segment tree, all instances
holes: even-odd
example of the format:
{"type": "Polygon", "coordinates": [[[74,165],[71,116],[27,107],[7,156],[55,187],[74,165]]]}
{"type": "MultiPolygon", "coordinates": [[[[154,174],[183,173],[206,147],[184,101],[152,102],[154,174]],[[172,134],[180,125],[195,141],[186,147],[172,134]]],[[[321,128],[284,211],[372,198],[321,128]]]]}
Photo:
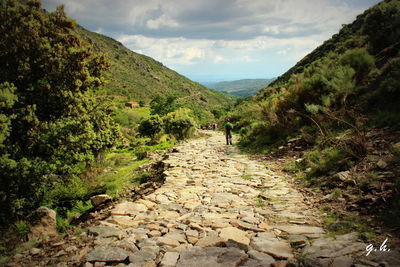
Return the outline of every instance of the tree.
{"type": "Polygon", "coordinates": [[[155,95],[150,103],[151,113],[153,115],[157,114],[161,116],[163,116],[178,109],[180,106],[176,101],[179,97],[175,94],[169,94],[168,96],[164,97],[160,95],[156,94],[158,95],[155,95]]]}
{"type": "Polygon", "coordinates": [[[139,100],[138,103],[140,107],[145,107],[146,104],[144,100],[139,100]]]}
{"type": "Polygon", "coordinates": [[[164,126],[166,133],[170,134],[177,138],[178,140],[182,140],[189,137],[191,133],[195,130],[195,123],[194,119],[190,116],[191,110],[182,108],[174,112],[172,112],[163,117],[164,126]]]}
{"type": "Polygon", "coordinates": [[[114,145],[120,135],[117,126],[111,117],[111,111],[107,104],[96,99],[93,93],[104,81],[102,74],[109,66],[103,55],[93,55],[91,47],[80,39],[73,31],[75,23],[66,16],[62,6],[52,13],[45,13],[41,8],[41,2],[35,0],[24,2],[13,0],[5,0],[0,3],[0,83],[0,148],[1,152],[0,163],[0,196],[0,223],[2,224],[17,215],[35,208],[41,203],[43,195],[51,186],[58,182],[67,180],[70,175],[79,173],[88,164],[103,150],[114,145]]]}
{"type": "Polygon", "coordinates": [[[149,118],[142,121],[139,126],[139,131],[142,136],[147,136],[153,139],[157,134],[161,132],[162,128],[162,122],[161,118],[157,115],[156,115],[149,117],[149,118]]]}

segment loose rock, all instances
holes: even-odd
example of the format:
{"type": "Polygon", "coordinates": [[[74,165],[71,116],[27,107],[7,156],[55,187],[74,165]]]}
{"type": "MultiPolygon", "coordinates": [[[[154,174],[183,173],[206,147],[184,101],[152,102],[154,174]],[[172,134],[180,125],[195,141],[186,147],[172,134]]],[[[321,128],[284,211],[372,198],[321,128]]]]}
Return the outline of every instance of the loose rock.
{"type": "Polygon", "coordinates": [[[111,201],[112,199],[109,195],[105,194],[99,194],[101,195],[97,195],[90,198],[90,200],[93,206],[96,207],[104,203],[111,201]]]}
{"type": "Polygon", "coordinates": [[[40,207],[29,216],[28,221],[30,222],[29,233],[28,235],[29,239],[41,238],[42,239],[48,239],[54,237],[58,235],[56,227],[56,212],[46,207],[40,207]]]}
{"type": "Polygon", "coordinates": [[[234,248],[226,248],[210,247],[204,248],[194,247],[189,249],[188,249],[181,252],[180,257],[176,266],[178,267],[199,266],[227,267],[235,267],[246,261],[248,257],[244,252],[238,249],[234,248]]]}

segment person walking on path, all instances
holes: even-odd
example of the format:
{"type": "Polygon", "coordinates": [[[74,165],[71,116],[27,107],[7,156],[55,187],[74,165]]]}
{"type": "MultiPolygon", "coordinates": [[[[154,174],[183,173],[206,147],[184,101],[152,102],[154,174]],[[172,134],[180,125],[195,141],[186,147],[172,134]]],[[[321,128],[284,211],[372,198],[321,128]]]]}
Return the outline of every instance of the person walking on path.
{"type": "Polygon", "coordinates": [[[226,124],[224,126],[225,130],[226,140],[227,145],[232,145],[232,131],[233,127],[232,122],[231,124],[229,120],[227,120],[226,124]]]}

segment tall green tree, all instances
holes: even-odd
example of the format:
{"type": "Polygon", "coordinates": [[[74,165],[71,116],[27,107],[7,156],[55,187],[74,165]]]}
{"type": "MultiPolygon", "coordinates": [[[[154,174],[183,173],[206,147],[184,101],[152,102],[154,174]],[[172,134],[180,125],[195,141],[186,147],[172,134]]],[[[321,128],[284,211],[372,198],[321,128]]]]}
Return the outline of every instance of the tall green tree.
{"type": "Polygon", "coordinates": [[[155,95],[150,103],[151,113],[153,115],[158,115],[163,116],[180,108],[181,106],[178,102],[177,104],[178,96],[175,94],[170,94],[166,96],[165,97],[157,94],[158,95],[155,95]]]}
{"type": "Polygon", "coordinates": [[[0,4],[0,163],[0,225],[18,215],[31,210],[39,205],[45,192],[55,183],[67,180],[70,175],[77,174],[103,150],[114,145],[119,136],[119,131],[111,116],[111,111],[106,104],[98,101],[92,93],[105,82],[101,74],[110,66],[103,55],[94,55],[90,46],[77,37],[73,30],[76,23],[67,17],[62,6],[52,13],[46,13],[41,7],[41,2],[36,0],[25,1],[3,0],[0,4]]]}

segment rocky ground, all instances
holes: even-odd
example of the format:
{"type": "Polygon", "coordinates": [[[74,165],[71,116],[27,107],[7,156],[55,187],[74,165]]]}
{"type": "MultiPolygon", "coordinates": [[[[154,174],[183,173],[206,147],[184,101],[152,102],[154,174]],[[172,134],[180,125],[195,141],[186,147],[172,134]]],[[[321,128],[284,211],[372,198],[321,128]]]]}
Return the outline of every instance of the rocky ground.
{"type": "Polygon", "coordinates": [[[112,206],[101,219],[91,221],[92,225],[83,224],[72,233],[63,238],[41,243],[38,247],[15,256],[10,266],[160,266],[168,267],[213,266],[227,267],[232,266],[373,266],[400,266],[400,253],[387,242],[383,244],[367,244],[360,241],[357,233],[331,237],[327,233],[322,224],[322,214],[310,204],[300,191],[282,176],[267,169],[269,162],[261,162],[243,155],[235,146],[224,145],[224,136],[220,133],[210,131],[208,137],[189,141],[179,146],[162,161],[169,167],[163,172],[166,176],[165,183],[153,192],[135,201],[127,199],[112,206]]]}

